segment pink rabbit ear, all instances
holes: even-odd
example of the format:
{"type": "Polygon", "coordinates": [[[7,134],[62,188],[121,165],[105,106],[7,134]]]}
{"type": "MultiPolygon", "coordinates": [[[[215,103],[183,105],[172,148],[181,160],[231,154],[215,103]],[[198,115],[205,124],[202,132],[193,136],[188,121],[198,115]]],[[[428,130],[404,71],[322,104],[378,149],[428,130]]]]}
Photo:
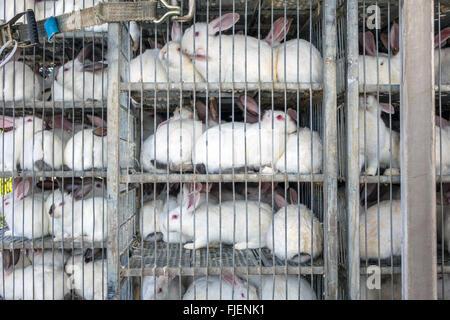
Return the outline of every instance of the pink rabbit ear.
{"type": "Polygon", "coordinates": [[[435,36],[435,48],[437,48],[440,46],[444,46],[447,41],[450,37],[450,27],[448,27],[440,31],[440,33],[435,36]],[[440,36],[440,40],[439,38],[440,36]]]}
{"type": "Polygon", "coordinates": [[[15,126],[15,122],[13,117],[5,116],[0,116],[0,128],[14,128],[15,126]]]}
{"type": "Polygon", "coordinates": [[[268,192],[271,187],[271,183],[269,182],[265,183],[261,183],[261,192],[262,194],[268,192]]]}
{"type": "Polygon", "coordinates": [[[195,105],[196,112],[198,117],[202,122],[206,122],[206,104],[203,102],[199,100],[196,100],[195,105]]]}
{"type": "Polygon", "coordinates": [[[399,52],[400,40],[400,35],[399,24],[395,23],[394,23],[391,28],[391,48],[393,52],[394,55],[398,53],[399,52]]]}
{"type": "Polygon", "coordinates": [[[287,206],[287,202],[285,201],[284,196],[283,196],[276,192],[274,195],[275,204],[280,208],[286,207],[287,206]]]}
{"type": "Polygon", "coordinates": [[[371,56],[375,56],[376,54],[376,45],[374,36],[372,32],[368,31],[367,32],[359,34],[359,41],[360,45],[364,47],[367,55],[371,56]]]}
{"type": "Polygon", "coordinates": [[[287,114],[296,122],[298,122],[297,115],[298,115],[296,111],[296,110],[290,108],[287,110],[287,114]]]}
{"type": "Polygon", "coordinates": [[[171,37],[172,41],[179,42],[180,42],[181,38],[181,24],[176,21],[174,21],[172,26],[171,33],[171,37]]]}
{"type": "Polygon", "coordinates": [[[149,41],[150,48],[154,49],[155,48],[161,49],[164,46],[161,43],[157,42],[155,44],[155,40],[151,37],[149,38],[148,39],[148,43],[149,41]]]}
{"type": "Polygon", "coordinates": [[[380,107],[381,107],[381,111],[389,114],[394,114],[395,112],[395,110],[392,105],[391,105],[387,103],[379,103],[380,107]]]}
{"type": "Polygon", "coordinates": [[[64,119],[63,115],[57,115],[56,117],[55,115],[51,125],[52,128],[61,128],[65,130],[69,130],[72,131],[73,129],[73,123],[66,119],[64,119]]]}
{"type": "Polygon", "coordinates": [[[258,105],[257,101],[253,98],[249,96],[241,96],[239,100],[243,107],[245,107],[245,104],[246,102],[247,112],[257,116],[259,113],[258,109],[258,105]]]}
{"type": "Polygon", "coordinates": [[[444,128],[450,125],[450,122],[447,120],[436,115],[435,118],[435,122],[436,126],[444,128]]]}
{"type": "Polygon", "coordinates": [[[215,98],[211,98],[210,100],[208,117],[209,121],[213,123],[211,124],[218,124],[219,120],[218,111],[218,104],[216,99],[215,98]]]}
{"type": "Polygon", "coordinates": [[[264,40],[271,45],[276,45],[280,43],[285,37],[285,33],[287,35],[288,32],[291,24],[293,20],[292,18],[286,18],[282,17],[273,22],[273,25],[267,36],[264,40]]]}
{"type": "Polygon", "coordinates": [[[208,28],[208,32],[210,35],[214,35],[218,32],[220,31],[224,31],[230,28],[239,21],[240,15],[237,13],[228,13],[226,14],[221,16],[215,19],[209,23],[208,28]]]}
{"type": "Polygon", "coordinates": [[[294,188],[290,188],[290,200],[291,204],[298,204],[298,196],[297,192],[294,188]]]}
{"type": "Polygon", "coordinates": [[[224,280],[228,282],[231,286],[238,287],[237,276],[236,277],[235,275],[233,280],[233,275],[231,274],[224,274],[223,277],[224,280]]]}
{"type": "Polygon", "coordinates": [[[24,180],[23,180],[18,183],[15,188],[14,195],[14,199],[16,202],[21,200],[28,195],[31,187],[31,178],[29,178],[24,180]]]}
{"type": "Polygon", "coordinates": [[[106,128],[107,126],[107,122],[100,117],[96,116],[93,116],[89,114],[87,116],[94,127],[101,128],[106,128]]]}
{"type": "Polygon", "coordinates": [[[73,195],[73,198],[76,200],[80,200],[87,196],[91,191],[93,187],[93,184],[91,183],[84,183],[84,185],[79,185],[79,186],[76,190],[73,195]]]}

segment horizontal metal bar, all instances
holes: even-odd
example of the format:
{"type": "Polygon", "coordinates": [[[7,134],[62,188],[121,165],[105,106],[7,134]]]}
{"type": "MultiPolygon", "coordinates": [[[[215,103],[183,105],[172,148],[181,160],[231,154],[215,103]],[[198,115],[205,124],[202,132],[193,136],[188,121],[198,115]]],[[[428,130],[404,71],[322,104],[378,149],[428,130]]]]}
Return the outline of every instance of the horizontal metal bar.
{"type": "Polygon", "coordinates": [[[76,101],[72,102],[70,98],[65,101],[24,101],[19,101],[11,102],[13,101],[5,102],[0,101],[0,108],[11,109],[21,109],[25,108],[34,109],[70,109],[102,109],[107,107],[106,99],[104,102],[98,101],[76,101]]]}
{"type": "Polygon", "coordinates": [[[436,93],[438,93],[440,88],[440,92],[445,93],[446,93],[450,92],[450,85],[443,85],[443,84],[439,86],[438,83],[436,86],[435,84],[435,89],[436,93]]]}
{"type": "Polygon", "coordinates": [[[258,173],[238,174],[194,174],[190,173],[182,174],[176,174],[171,172],[168,177],[165,173],[161,174],[154,174],[148,173],[140,174],[120,175],[120,183],[148,183],[152,182],[161,183],[170,182],[168,183],[185,182],[246,182],[272,182],[270,181],[279,182],[304,182],[323,183],[323,175],[321,174],[308,175],[286,174],[262,174],[258,173]]]}
{"type": "Polygon", "coordinates": [[[250,90],[275,91],[282,91],[286,90],[291,91],[298,91],[296,90],[304,91],[322,91],[322,84],[316,83],[308,83],[286,82],[288,83],[280,82],[234,82],[236,83],[228,82],[224,83],[212,82],[200,82],[192,83],[194,82],[174,83],[154,83],[146,82],[142,83],[138,82],[126,82],[121,84],[121,91],[128,91],[152,90],[163,91],[171,90],[198,91],[226,91],[239,90],[244,91],[245,89],[250,90]]]}
{"type": "Polygon", "coordinates": [[[3,171],[5,172],[0,171],[0,178],[21,177],[67,177],[69,178],[73,176],[76,177],[107,177],[107,173],[106,170],[88,170],[84,171],[27,171],[15,172],[7,171],[3,171]]]}
{"type": "Polygon", "coordinates": [[[301,266],[301,268],[295,266],[253,267],[242,266],[240,267],[164,267],[148,268],[150,267],[140,268],[122,268],[121,273],[121,277],[145,276],[156,275],[156,276],[165,275],[197,276],[202,275],[220,275],[226,273],[230,273],[256,275],[282,275],[289,274],[296,275],[300,274],[305,275],[313,274],[318,275],[323,275],[323,266],[301,266]]]}
{"type": "Polygon", "coordinates": [[[29,249],[35,248],[36,249],[58,249],[63,248],[67,249],[76,248],[107,248],[107,241],[102,242],[98,242],[84,241],[83,242],[77,240],[77,241],[72,242],[72,240],[68,239],[64,241],[53,241],[52,237],[47,237],[42,240],[40,239],[31,240],[25,239],[21,240],[16,238],[14,239],[5,239],[2,241],[0,241],[0,250],[7,249],[18,249],[22,248],[29,249]]]}
{"type": "Polygon", "coordinates": [[[362,93],[366,92],[367,93],[374,93],[378,92],[389,93],[389,92],[394,93],[399,93],[400,91],[400,85],[392,85],[394,84],[388,85],[366,84],[359,84],[359,92],[362,93]]]}

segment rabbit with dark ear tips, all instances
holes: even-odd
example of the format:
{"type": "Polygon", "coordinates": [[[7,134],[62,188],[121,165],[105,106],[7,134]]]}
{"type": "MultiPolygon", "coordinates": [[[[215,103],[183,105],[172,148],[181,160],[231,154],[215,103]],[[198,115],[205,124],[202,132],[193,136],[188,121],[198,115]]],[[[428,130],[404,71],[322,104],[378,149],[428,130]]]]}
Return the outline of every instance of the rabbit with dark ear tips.
{"type": "Polygon", "coordinates": [[[107,98],[107,70],[108,64],[104,58],[102,51],[91,44],[85,46],[83,50],[77,56],[74,61],[70,61],[58,69],[53,84],[53,94],[54,100],[72,100],[79,101],[91,99],[94,100],[102,100],[107,98]],[[94,60],[91,59],[94,55],[94,60]]]}
{"type": "Polygon", "coordinates": [[[307,207],[298,203],[298,194],[294,189],[290,189],[291,206],[284,200],[284,196],[277,193],[275,195],[275,200],[277,204],[281,209],[274,215],[273,220],[267,232],[267,238],[266,240],[267,246],[279,259],[296,260],[301,264],[311,259],[315,259],[322,253],[323,241],[323,232],[321,223],[307,207]],[[287,238],[287,243],[284,239],[287,238]]]}
{"type": "Polygon", "coordinates": [[[107,148],[107,127],[106,129],[107,122],[100,117],[89,115],[88,116],[92,124],[92,127],[87,129],[82,130],[76,133],[67,143],[64,150],[64,162],[67,167],[76,171],[86,170],[94,168],[99,169],[103,169],[107,167],[107,161],[108,157],[107,148]]]}

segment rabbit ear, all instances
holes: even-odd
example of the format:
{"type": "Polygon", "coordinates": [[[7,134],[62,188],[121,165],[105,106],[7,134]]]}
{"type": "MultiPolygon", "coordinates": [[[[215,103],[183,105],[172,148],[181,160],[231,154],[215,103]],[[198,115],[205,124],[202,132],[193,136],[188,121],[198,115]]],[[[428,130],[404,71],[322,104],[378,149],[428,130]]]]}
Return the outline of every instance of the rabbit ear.
{"type": "Polygon", "coordinates": [[[278,44],[279,43],[285,38],[285,34],[284,30],[286,30],[286,36],[288,32],[291,24],[293,20],[292,18],[286,18],[282,17],[273,22],[273,25],[269,33],[265,39],[266,42],[270,45],[278,44]]]}
{"type": "Polygon", "coordinates": [[[188,195],[186,200],[184,204],[184,208],[183,213],[190,213],[194,211],[198,204],[200,199],[200,192],[194,191],[188,195]]]}
{"type": "Polygon", "coordinates": [[[106,69],[108,67],[108,63],[103,61],[99,61],[101,62],[86,62],[83,66],[83,70],[89,72],[93,72],[106,69]]]}
{"type": "Polygon", "coordinates": [[[299,115],[297,114],[296,110],[290,108],[287,110],[287,114],[296,122],[298,122],[297,116],[299,115]]]}
{"type": "Polygon", "coordinates": [[[290,188],[290,200],[291,204],[298,204],[298,196],[297,192],[294,188],[290,188]]]}
{"type": "Polygon", "coordinates": [[[64,119],[63,115],[56,115],[58,116],[54,116],[53,121],[50,121],[51,125],[49,125],[53,128],[61,128],[65,130],[69,130],[72,131],[73,129],[73,123],[66,119],[64,119]]]}
{"type": "Polygon", "coordinates": [[[206,104],[199,100],[198,99],[195,103],[196,111],[198,117],[202,122],[206,122],[206,104]]]}
{"type": "Polygon", "coordinates": [[[0,114],[0,128],[14,128],[15,124],[14,118],[13,117],[5,116],[1,116],[0,114]]]}
{"type": "Polygon", "coordinates": [[[359,34],[359,42],[361,46],[365,48],[367,55],[371,56],[375,56],[376,54],[376,45],[374,36],[372,32],[368,31],[367,32],[359,34]]]}
{"type": "Polygon", "coordinates": [[[31,178],[29,178],[24,180],[23,180],[18,183],[15,188],[14,195],[14,201],[18,202],[28,195],[30,190],[31,184],[31,178]]]}
{"type": "Polygon", "coordinates": [[[268,192],[271,187],[271,183],[269,182],[267,183],[261,183],[261,193],[264,193],[268,192]]]}
{"type": "Polygon", "coordinates": [[[224,274],[223,277],[223,279],[229,283],[232,286],[236,288],[239,287],[239,284],[237,280],[237,276],[235,275],[233,280],[233,275],[231,274],[224,274]]]}
{"type": "Polygon", "coordinates": [[[80,200],[87,196],[91,191],[93,187],[93,184],[91,183],[84,183],[83,185],[79,185],[79,187],[75,189],[75,191],[73,194],[73,198],[76,200],[80,200]]]}
{"type": "Polygon", "coordinates": [[[435,48],[437,48],[440,46],[444,46],[446,42],[450,37],[450,27],[448,27],[440,31],[440,33],[435,36],[435,48]],[[440,40],[439,42],[439,38],[440,36],[440,40]]]}
{"type": "Polygon", "coordinates": [[[92,53],[92,45],[85,45],[85,46],[78,54],[75,59],[76,60],[82,63],[86,60],[90,60],[89,58],[92,53]]]}
{"type": "Polygon", "coordinates": [[[230,28],[239,21],[240,15],[237,13],[228,13],[226,14],[221,16],[215,19],[209,23],[208,27],[208,31],[209,35],[214,35],[218,32],[220,31],[224,31],[230,28]]]}
{"type": "Polygon", "coordinates": [[[450,125],[450,122],[447,120],[436,115],[435,118],[435,122],[436,126],[444,128],[450,125]]]}
{"type": "Polygon", "coordinates": [[[213,123],[213,124],[217,124],[219,123],[218,110],[218,104],[216,99],[211,97],[209,105],[209,110],[208,117],[209,121],[213,123]]]}
{"type": "Polygon", "coordinates": [[[399,25],[396,23],[394,23],[391,28],[391,48],[393,52],[394,55],[398,53],[399,51],[399,47],[400,43],[399,42],[400,34],[399,25]]]}
{"type": "Polygon", "coordinates": [[[285,207],[287,206],[287,202],[285,201],[284,196],[283,196],[276,192],[274,195],[275,202],[278,207],[281,208],[285,207]]]}
{"type": "Polygon", "coordinates": [[[157,42],[155,44],[155,40],[151,37],[147,39],[149,40],[148,41],[151,49],[157,48],[160,49],[164,46],[161,43],[157,42]]]}
{"type": "Polygon", "coordinates": [[[95,136],[97,136],[102,137],[107,136],[107,128],[97,128],[92,131],[95,136]]]}
{"type": "Polygon", "coordinates": [[[181,39],[181,24],[176,21],[174,21],[172,26],[171,33],[171,37],[172,41],[179,42],[181,39]]]}
{"type": "Polygon", "coordinates": [[[96,116],[93,116],[89,114],[87,116],[90,121],[93,125],[94,127],[99,128],[106,128],[107,126],[107,122],[100,117],[96,116]]]}
{"type": "Polygon", "coordinates": [[[379,103],[380,107],[381,107],[381,111],[389,114],[394,114],[395,112],[395,110],[392,105],[391,105],[387,103],[379,103]]]}

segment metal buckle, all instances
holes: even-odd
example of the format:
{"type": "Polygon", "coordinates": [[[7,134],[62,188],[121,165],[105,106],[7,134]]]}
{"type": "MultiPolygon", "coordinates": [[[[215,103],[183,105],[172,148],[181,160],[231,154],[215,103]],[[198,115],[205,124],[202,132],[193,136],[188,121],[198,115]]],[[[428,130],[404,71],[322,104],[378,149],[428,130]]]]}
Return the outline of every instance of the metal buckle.
{"type": "Polygon", "coordinates": [[[172,5],[170,4],[165,0],[159,0],[159,1],[162,5],[163,6],[169,10],[169,11],[164,14],[163,16],[159,18],[154,20],[153,23],[158,24],[159,24],[167,20],[169,17],[174,16],[180,16],[181,14],[181,7],[176,5],[172,5]]]}
{"type": "MultiPolygon", "coordinates": [[[[14,45],[14,41],[18,42],[17,43],[18,47],[23,48],[36,45],[29,40],[23,41],[19,41],[19,35],[17,31],[17,26],[23,25],[23,23],[15,23],[23,16],[27,14],[27,11],[16,14],[12,19],[5,23],[0,25],[0,47],[4,45],[10,41],[10,44],[6,47],[11,49],[14,45]]],[[[36,24],[36,21],[33,22],[36,24]]]]}

